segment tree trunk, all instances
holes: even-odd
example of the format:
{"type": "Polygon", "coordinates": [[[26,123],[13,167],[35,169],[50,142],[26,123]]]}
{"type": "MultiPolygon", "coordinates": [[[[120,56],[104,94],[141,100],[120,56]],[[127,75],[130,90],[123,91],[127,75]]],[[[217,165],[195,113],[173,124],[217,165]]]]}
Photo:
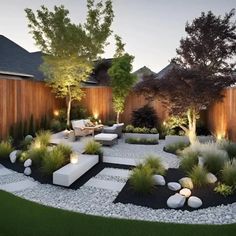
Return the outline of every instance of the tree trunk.
{"type": "Polygon", "coordinates": [[[70,129],[70,119],[71,105],[72,100],[71,97],[71,93],[70,86],[68,86],[68,91],[67,106],[67,121],[66,126],[67,124],[67,129],[70,129]]]}
{"type": "Polygon", "coordinates": [[[197,121],[196,114],[197,116],[196,111],[194,108],[187,110],[188,124],[189,127],[188,128],[187,134],[189,138],[190,144],[192,144],[198,141],[196,133],[196,119],[197,121]]]}
{"type": "Polygon", "coordinates": [[[120,112],[117,112],[116,121],[117,124],[119,124],[119,122],[120,112]]]}

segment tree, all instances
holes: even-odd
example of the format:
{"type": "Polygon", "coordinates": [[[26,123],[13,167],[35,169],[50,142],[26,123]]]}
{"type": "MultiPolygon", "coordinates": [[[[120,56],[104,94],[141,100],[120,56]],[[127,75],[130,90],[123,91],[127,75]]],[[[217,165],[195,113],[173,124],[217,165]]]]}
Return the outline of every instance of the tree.
{"type": "Polygon", "coordinates": [[[87,5],[88,11],[85,25],[79,24],[80,25],[73,24],[68,16],[69,11],[64,8],[64,6],[54,7],[54,11],[49,11],[45,6],[41,6],[41,8],[36,14],[30,9],[25,9],[26,14],[29,21],[28,25],[31,33],[36,43],[40,48],[44,54],[43,59],[43,64],[41,68],[46,77],[46,80],[58,97],[67,98],[67,125],[69,128],[70,122],[70,118],[71,104],[73,100],[80,100],[84,94],[81,88],[81,82],[86,80],[89,76],[92,70],[93,62],[98,56],[104,52],[104,48],[107,44],[107,39],[111,34],[112,32],[110,28],[114,17],[111,0],[107,0],[104,4],[101,0],[96,5],[94,0],[88,0],[87,5]]]}
{"type": "Polygon", "coordinates": [[[111,78],[112,96],[113,104],[115,112],[117,113],[116,122],[119,123],[120,114],[124,111],[124,108],[125,100],[131,90],[132,87],[137,79],[136,75],[131,74],[132,68],[132,64],[134,57],[128,54],[129,53],[124,53],[124,45],[121,40],[122,39],[118,36],[115,37],[116,41],[116,47],[117,45],[115,56],[116,56],[113,60],[111,68],[108,70],[108,74],[109,74],[111,78]]]}
{"type": "Polygon", "coordinates": [[[236,26],[231,22],[231,18],[235,15],[233,9],[230,13],[225,15],[224,18],[215,16],[212,12],[208,12],[208,14],[202,13],[201,17],[194,19],[191,25],[188,22],[185,29],[188,36],[180,41],[180,46],[177,50],[177,57],[172,61],[173,65],[173,69],[167,73],[165,77],[159,80],[151,79],[142,82],[136,86],[136,91],[145,95],[147,99],[151,100],[155,98],[159,98],[169,110],[170,114],[182,116],[186,115],[188,120],[188,126],[179,125],[189,137],[191,143],[197,142],[196,131],[196,122],[199,116],[199,111],[206,108],[211,104],[223,98],[222,89],[235,83],[236,81],[232,74],[232,70],[234,65],[229,63],[229,59],[232,59],[236,54],[236,26]]]}

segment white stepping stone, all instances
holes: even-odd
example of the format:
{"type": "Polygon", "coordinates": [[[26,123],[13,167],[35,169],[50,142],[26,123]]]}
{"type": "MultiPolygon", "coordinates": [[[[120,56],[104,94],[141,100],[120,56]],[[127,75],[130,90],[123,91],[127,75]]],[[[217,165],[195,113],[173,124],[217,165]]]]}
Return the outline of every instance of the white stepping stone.
{"type": "Polygon", "coordinates": [[[13,171],[10,170],[6,168],[2,165],[0,163],[0,176],[9,175],[9,174],[13,174],[13,171]]]}
{"type": "Polygon", "coordinates": [[[106,168],[102,170],[99,174],[109,176],[116,176],[126,178],[128,178],[130,173],[130,170],[122,169],[108,168],[106,168]]]}
{"type": "Polygon", "coordinates": [[[3,190],[9,192],[15,192],[24,190],[28,188],[31,188],[37,185],[38,183],[34,181],[28,180],[24,180],[22,181],[6,184],[0,185],[0,190],[3,190]]]}
{"type": "Polygon", "coordinates": [[[126,158],[115,157],[109,156],[104,156],[103,158],[103,162],[107,163],[118,164],[130,165],[135,166],[139,164],[144,161],[144,159],[140,159],[126,158]]]}
{"type": "Polygon", "coordinates": [[[103,189],[114,191],[122,191],[120,190],[124,187],[125,183],[121,183],[116,181],[104,180],[97,179],[95,178],[91,178],[89,181],[84,184],[84,186],[94,187],[98,188],[103,189]]]}

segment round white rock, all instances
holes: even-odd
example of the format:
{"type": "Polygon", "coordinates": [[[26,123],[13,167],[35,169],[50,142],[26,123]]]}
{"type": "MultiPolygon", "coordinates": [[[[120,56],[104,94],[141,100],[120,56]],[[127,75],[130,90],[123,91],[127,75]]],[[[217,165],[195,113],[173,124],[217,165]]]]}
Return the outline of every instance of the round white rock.
{"type": "Polygon", "coordinates": [[[155,185],[157,185],[164,186],[166,183],[164,177],[160,175],[155,175],[154,174],[153,179],[155,183],[155,185]]]}
{"type": "Polygon", "coordinates": [[[167,202],[167,206],[174,209],[183,207],[184,204],[186,199],[184,196],[178,193],[177,193],[173,195],[168,198],[167,202]]]}
{"type": "Polygon", "coordinates": [[[17,158],[17,152],[20,150],[15,150],[11,152],[9,156],[11,163],[15,163],[17,158]]]}
{"type": "Polygon", "coordinates": [[[24,163],[24,167],[28,167],[32,165],[32,160],[31,159],[27,159],[24,163]]]}
{"type": "Polygon", "coordinates": [[[181,189],[179,193],[187,198],[191,196],[191,192],[188,188],[184,188],[182,189],[181,189]]]}
{"type": "Polygon", "coordinates": [[[198,208],[202,206],[202,200],[200,198],[193,196],[192,196],[188,199],[188,203],[187,201],[189,207],[194,208],[198,208]]]}
{"type": "Polygon", "coordinates": [[[168,188],[173,191],[177,191],[181,189],[181,185],[179,183],[175,182],[169,182],[168,184],[168,188]]]}
{"type": "Polygon", "coordinates": [[[24,171],[24,174],[28,176],[29,174],[30,176],[32,172],[30,167],[26,167],[24,171]]]}

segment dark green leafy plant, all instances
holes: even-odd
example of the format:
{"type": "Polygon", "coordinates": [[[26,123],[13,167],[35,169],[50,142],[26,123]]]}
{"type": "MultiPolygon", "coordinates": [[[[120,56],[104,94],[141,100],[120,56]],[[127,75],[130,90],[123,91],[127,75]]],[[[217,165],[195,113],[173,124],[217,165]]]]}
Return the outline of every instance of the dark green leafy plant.
{"type": "Polygon", "coordinates": [[[144,194],[150,193],[154,187],[154,182],[152,174],[153,174],[153,171],[151,167],[145,165],[145,166],[140,167],[138,168],[134,168],[130,176],[129,181],[131,185],[135,192],[139,193],[144,194]]]}
{"type": "Polygon", "coordinates": [[[148,105],[143,106],[145,107],[140,108],[137,110],[133,111],[132,116],[132,125],[135,127],[143,127],[152,128],[157,126],[157,117],[156,112],[154,108],[148,105]]]}
{"type": "Polygon", "coordinates": [[[133,133],[134,131],[134,126],[132,125],[127,125],[125,129],[125,132],[128,133],[133,133]]]}
{"type": "Polygon", "coordinates": [[[142,144],[153,145],[158,144],[158,140],[157,139],[145,138],[128,138],[124,141],[127,143],[132,144],[142,144]]]}

